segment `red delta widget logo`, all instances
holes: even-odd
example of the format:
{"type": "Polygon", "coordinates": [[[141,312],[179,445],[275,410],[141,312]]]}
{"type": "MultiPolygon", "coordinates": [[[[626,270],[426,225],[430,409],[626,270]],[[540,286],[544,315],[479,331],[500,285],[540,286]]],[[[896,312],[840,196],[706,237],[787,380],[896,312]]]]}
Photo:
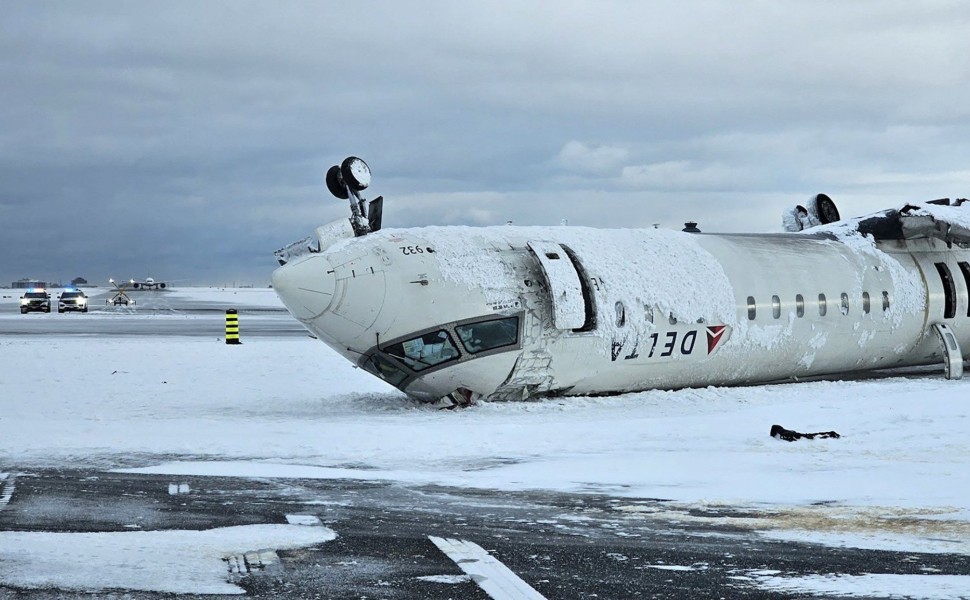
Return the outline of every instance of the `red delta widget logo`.
{"type": "Polygon", "coordinates": [[[611,347],[611,360],[614,362],[620,359],[631,360],[643,357],[647,359],[664,358],[675,356],[690,356],[694,354],[698,338],[703,330],[707,335],[707,356],[713,354],[727,337],[728,327],[724,325],[706,326],[706,330],[694,329],[683,331],[669,331],[662,333],[657,332],[649,334],[643,341],[637,334],[631,346],[628,339],[619,340],[614,337],[611,347]],[[629,352],[624,354],[626,348],[629,352]]]}

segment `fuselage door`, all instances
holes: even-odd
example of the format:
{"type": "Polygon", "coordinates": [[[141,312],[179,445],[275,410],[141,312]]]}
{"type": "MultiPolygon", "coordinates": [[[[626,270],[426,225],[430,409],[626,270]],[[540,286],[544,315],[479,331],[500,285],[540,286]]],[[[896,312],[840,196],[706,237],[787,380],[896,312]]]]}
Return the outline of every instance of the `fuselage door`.
{"type": "Polygon", "coordinates": [[[529,241],[527,244],[530,251],[535,257],[541,267],[552,301],[554,326],[558,329],[569,330],[582,328],[587,319],[585,303],[579,274],[564,248],[558,243],[542,241],[529,241]]]}

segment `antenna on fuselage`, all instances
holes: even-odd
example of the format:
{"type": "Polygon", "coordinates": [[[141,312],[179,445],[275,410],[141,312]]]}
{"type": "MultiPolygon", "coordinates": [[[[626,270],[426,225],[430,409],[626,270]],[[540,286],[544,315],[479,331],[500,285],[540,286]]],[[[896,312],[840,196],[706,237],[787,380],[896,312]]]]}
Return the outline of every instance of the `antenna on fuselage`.
{"type": "Polygon", "coordinates": [[[383,197],[379,196],[367,204],[360,193],[370,185],[371,173],[367,163],[358,157],[351,156],[346,158],[339,166],[335,165],[328,170],[326,176],[326,185],[331,194],[341,200],[350,200],[351,216],[350,220],[356,236],[362,236],[381,229],[383,197]]]}

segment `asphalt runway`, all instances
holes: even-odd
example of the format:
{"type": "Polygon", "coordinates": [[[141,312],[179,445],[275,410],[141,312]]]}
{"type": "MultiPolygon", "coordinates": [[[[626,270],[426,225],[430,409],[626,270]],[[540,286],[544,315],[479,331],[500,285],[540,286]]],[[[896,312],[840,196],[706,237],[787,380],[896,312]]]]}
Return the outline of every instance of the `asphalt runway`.
{"type": "MultiPolygon", "coordinates": [[[[42,554],[27,554],[26,566],[4,555],[3,541],[21,543],[32,553],[47,542],[62,545],[80,572],[53,578],[60,583],[0,585],[0,600],[71,598],[171,598],[173,593],[122,585],[102,589],[89,581],[114,581],[111,562],[87,554],[92,534],[135,534],[144,536],[145,569],[152,572],[153,540],[146,533],[209,531],[291,523],[328,528],[337,536],[330,541],[274,551],[255,546],[240,554],[205,558],[249,596],[260,598],[460,598],[465,599],[572,598],[808,598],[831,597],[766,589],[758,583],[766,573],[792,578],[829,574],[970,575],[970,556],[866,550],[771,540],[741,525],[746,513],[688,508],[660,499],[631,499],[601,495],[461,489],[381,481],[175,476],[64,468],[28,469],[0,461],[0,569],[31,570],[29,562],[42,554]],[[652,509],[664,509],[666,517],[652,516],[652,509]]],[[[164,291],[133,294],[138,304],[129,308],[104,306],[101,294],[94,297],[88,314],[32,314],[3,317],[0,334],[155,335],[223,335],[225,306],[207,302],[174,302],[164,291]]],[[[243,335],[306,336],[302,326],[281,309],[238,307],[243,335]]],[[[152,464],[196,458],[181,456],[160,456],[146,462],[152,464]]],[[[161,577],[181,578],[177,564],[161,570],[161,577]]],[[[184,598],[223,597],[188,593],[184,598]]],[[[187,552],[184,561],[203,560],[187,552]]],[[[16,304],[1,309],[16,313],[16,304]]]]}
{"type": "MultiPolygon", "coordinates": [[[[302,549],[277,552],[278,563],[243,574],[225,574],[254,598],[522,598],[516,595],[490,596],[431,542],[431,536],[472,541],[509,569],[544,598],[804,598],[812,596],[768,592],[749,584],[753,574],[769,570],[792,574],[845,573],[970,574],[970,559],[965,556],[838,549],[766,540],[729,525],[694,525],[650,518],[623,509],[663,504],[663,500],[632,500],[593,495],[494,492],[430,487],[409,487],[377,481],[267,479],[167,476],[48,469],[16,476],[10,501],[0,513],[0,531],[107,532],[185,530],[286,523],[288,514],[315,518],[338,535],[333,541],[302,549]]],[[[0,598],[90,598],[90,593],[61,589],[0,589],[0,598]]],[[[109,594],[113,598],[163,598],[170,594],[135,591],[109,594]]],[[[110,569],[93,563],[90,569],[110,569]]]]}

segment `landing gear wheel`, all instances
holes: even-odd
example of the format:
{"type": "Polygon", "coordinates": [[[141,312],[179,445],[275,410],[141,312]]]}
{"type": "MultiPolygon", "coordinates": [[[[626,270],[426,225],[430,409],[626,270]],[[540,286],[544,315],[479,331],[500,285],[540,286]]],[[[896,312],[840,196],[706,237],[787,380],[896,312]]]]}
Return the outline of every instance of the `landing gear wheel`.
{"type": "Polygon", "coordinates": [[[326,178],[326,185],[331,194],[340,199],[344,200],[350,198],[341,173],[341,167],[334,165],[327,171],[326,178]]]}
{"type": "Polygon", "coordinates": [[[351,156],[345,159],[341,164],[340,171],[344,182],[355,191],[359,192],[365,189],[369,186],[371,179],[371,173],[367,164],[360,158],[351,156]]]}

